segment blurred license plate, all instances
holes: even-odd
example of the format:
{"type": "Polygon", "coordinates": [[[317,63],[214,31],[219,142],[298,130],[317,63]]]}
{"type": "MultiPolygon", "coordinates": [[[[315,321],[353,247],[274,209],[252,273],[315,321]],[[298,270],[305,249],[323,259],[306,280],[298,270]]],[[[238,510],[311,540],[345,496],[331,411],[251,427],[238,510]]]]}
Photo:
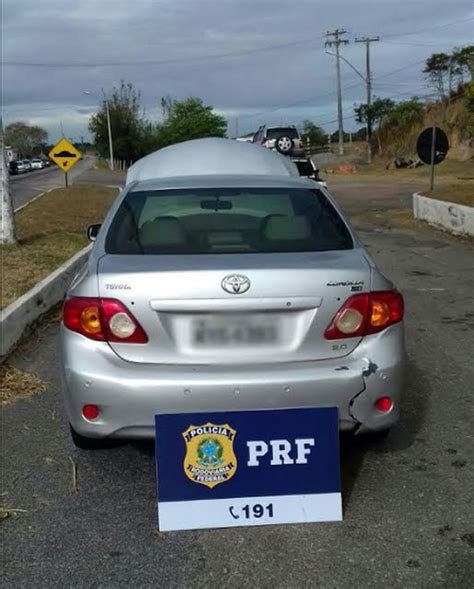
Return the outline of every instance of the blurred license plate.
{"type": "Polygon", "coordinates": [[[264,319],[234,319],[221,320],[215,319],[201,319],[193,321],[193,342],[195,345],[208,346],[243,346],[265,344],[270,344],[276,342],[279,337],[279,330],[277,325],[268,318],[264,319]]]}

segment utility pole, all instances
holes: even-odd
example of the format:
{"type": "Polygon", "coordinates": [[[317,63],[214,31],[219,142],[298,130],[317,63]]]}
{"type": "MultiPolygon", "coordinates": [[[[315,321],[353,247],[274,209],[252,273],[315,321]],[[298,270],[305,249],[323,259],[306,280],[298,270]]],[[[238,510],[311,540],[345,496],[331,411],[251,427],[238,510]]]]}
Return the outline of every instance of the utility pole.
{"type": "Polygon", "coordinates": [[[237,115],[235,123],[236,134],[236,138],[240,137],[239,136],[239,118],[237,115]]]}
{"type": "Polygon", "coordinates": [[[11,245],[16,243],[15,221],[12,200],[9,183],[9,163],[7,160],[4,140],[3,123],[0,118],[0,146],[1,152],[0,169],[0,190],[1,194],[0,223],[0,245],[11,245]]]}
{"type": "Polygon", "coordinates": [[[368,37],[356,38],[355,43],[365,43],[366,47],[366,78],[367,100],[367,128],[366,132],[367,144],[367,160],[369,164],[372,162],[371,138],[372,136],[371,105],[371,77],[370,54],[370,43],[379,41],[381,39],[378,37],[368,37]]]}
{"type": "Polygon", "coordinates": [[[341,29],[337,29],[333,32],[327,32],[326,36],[328,40],[324,43],[326,47],[330,47],[335,46],[336,56],[336,72],[337,94],[338,125],[339,143],[339,155],[344,155],[344,142],[343,123],[342,100],[341,83],[339,45],[344,44],[348,44],[348,40],[340,38],[342,35],[347,34],[347,31],[341,29]]]}

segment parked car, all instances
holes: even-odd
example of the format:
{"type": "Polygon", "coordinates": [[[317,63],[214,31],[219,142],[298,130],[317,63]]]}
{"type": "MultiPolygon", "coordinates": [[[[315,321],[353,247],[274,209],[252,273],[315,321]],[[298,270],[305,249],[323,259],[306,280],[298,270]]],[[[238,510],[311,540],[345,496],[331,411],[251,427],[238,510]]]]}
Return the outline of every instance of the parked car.
{"type": "Polygon", "coordinates": [[[31,165],[29,161],[27,160],[17,160],[17,173],[20,174],[25,173],[31,170],[31,165]]]}
{"type": "Polygon", "coordinates": [[[13,160],[9,162],[9,174],[12,175],[17,175],[18,173],[18,162],[15,160],[13,160]]]}
{"type": "Polygon", "coordinates": [[[31,160],[31,168],[34,169],[42,169],[45,167],[43,162],[44,161],[38,158],[36,158],[31,160]]]}
{"type": "Polygon", "coordinates": [[[284,155],[288,155],[296,157],[300,157],[305,155],[304,145],[298,130],[295,126],[281,127],[268,127],[264,125],[258,129],[253,138],[252,142],[277,151],[284,155]]]}
{"type": "Polygon", "coordinates": [[[327,188],[327,183],[320,177],[319,170],[315,165],[311,158],[301,158],[292,160],[298,170],[300,176],[308,178],[313,180],[317,182],[324,187],[327,188]]]}
{"type": "Polygon", "coordinates": [[[102,224],[88,227],[89,238],[95,242],[87,264],[72,283],[66,298],[61,329],[61,349],[66,407],[73,441],[80,448],[106,447],[112,439],[153,438],[155,413],[220,411],[271,408],[337,406],[340,429],[355,432],[384,432],[398,420],[404,363],[403,298],[390,281],[381,274],[327,191],[308,178],[301,178],[291,159],[250,144],[223,139],[211,138],[180,143],[151,154],[129,168],[126,185],[102,224]]]}

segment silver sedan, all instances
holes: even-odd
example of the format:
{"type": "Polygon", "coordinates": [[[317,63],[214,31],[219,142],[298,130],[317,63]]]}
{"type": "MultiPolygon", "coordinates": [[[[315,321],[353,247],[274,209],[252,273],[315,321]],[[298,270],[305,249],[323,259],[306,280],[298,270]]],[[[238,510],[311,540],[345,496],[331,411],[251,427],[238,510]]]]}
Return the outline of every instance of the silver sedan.
{"type": "Polygon", "coordinates": [[[153,438],[155,414],[162,413],[337,406],[341,431],[386,432],[399,417],[404,365],[403,298],[390,281],[380,273],[325,188],[301,177],[290,159],[250,144],[221,139],[203,139],[172,146],[143,158],[130,169],[126,185],[101,226],[89,227],[89,236],[95,243],[88,262],[70,287],[65,303],[61,339],[66,405],[74,443],[83,449],[107,445],[110,439],[153,438]]]}

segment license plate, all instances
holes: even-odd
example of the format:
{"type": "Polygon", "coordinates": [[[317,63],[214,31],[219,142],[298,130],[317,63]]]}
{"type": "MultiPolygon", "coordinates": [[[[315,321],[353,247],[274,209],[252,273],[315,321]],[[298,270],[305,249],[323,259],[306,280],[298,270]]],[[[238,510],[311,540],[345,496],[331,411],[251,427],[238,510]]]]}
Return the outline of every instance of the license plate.
{"type": "Polygon", "coordinates": [[[268,318],[264,319],[233,319],[220,320],[215,319],[201,319],[193,321],[193,344],[197,346],[243,346],[269,344],[274,343],[278,341],[279,333],[278,326],[268,318]]]}

